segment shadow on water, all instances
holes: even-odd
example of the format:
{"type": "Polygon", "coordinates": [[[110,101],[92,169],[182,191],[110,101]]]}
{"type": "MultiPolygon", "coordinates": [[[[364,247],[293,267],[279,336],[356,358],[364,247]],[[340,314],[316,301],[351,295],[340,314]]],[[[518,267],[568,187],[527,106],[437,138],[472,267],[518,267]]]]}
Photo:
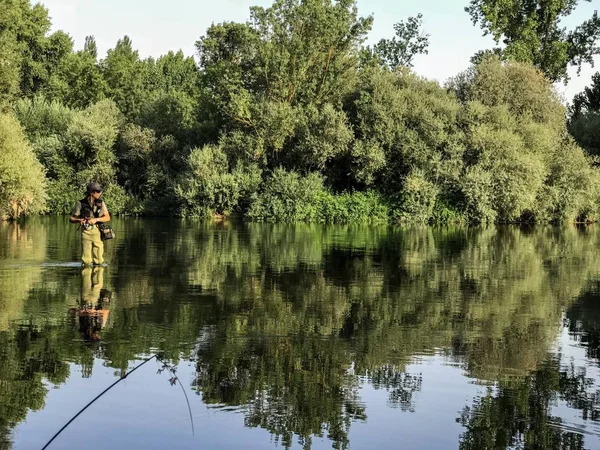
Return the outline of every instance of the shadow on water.
{"type": "MultiPolygon", "coordinates": [[[[159,352],[171,368],[188,361],[192,366],[184,385],[207,407],[244,414],[243,427],[267,430],[281,447],[322,448],[324,442],[335,448],[362,448],[361,434],[373,429],[372,445],[395,445],[394,430],[402,424],[429,429],[430,448],[492,449],[507,448],[583,449],[600,446],[598,422],[598,349],[600,344],[599,262],[600,233],[595,228],[559,227],[382,227],[244,224],[129,219],[113,221],[118,239],[106,245],[107,268],[83,269],[63,262],[78,260],[77,233],[58,217],[0,226],[0,448],[18,445],[21,434],[12,432],[29,415],[55,408],[78,376],[94,381],[106,367],[122,377],[141,356],[159,352]],[[455,385],[447,385],[442,373],[455,378],[455,385]],[[394,421],[379,419],[382,408],[394,421]]],[[[211,435],[198,430],[196,444],[210,441],[211,435]]],[[[269,444],[258,435],[252,435],[260,449],[269,444]]],[[[114,415],[128,421],[128,411],[113,411],[114,415]]],[[[130,393],[132,403],[149,394],[130,393]]],[[[127,430],[114,433],[126,440],[127,430]]]]}

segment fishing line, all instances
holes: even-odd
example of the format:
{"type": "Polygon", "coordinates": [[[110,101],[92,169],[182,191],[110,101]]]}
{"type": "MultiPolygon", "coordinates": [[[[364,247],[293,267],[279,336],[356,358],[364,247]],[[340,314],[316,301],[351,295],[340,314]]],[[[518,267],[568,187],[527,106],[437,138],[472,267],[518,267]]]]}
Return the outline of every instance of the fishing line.
{"type": "Polygon", "coordinates": [[[121,377],[99,394],[85,406],[74,416],[59,430],[55,434],[44,446],[42,450],[47,449],[52,442],[78,417],[88,408],[111,389],[138,369],[150,361],[155,359],[163,363],[164,368],[168,369],[172,373],[174,378],[178,383],[184,393],[187,404],[191,422],[193,435],[194,433],[194,426],[190,403],[184,388],[176,374],[174,369],[162,360],[159,356],[156,354],[148,358],[121,377]]]}

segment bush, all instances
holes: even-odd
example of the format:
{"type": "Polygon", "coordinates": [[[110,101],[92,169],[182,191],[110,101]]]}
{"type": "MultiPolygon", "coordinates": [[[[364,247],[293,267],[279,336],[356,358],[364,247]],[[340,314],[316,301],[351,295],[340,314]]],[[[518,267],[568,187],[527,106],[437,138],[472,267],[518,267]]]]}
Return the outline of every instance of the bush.
{"type": "Polygon", "coordinates": [[[315,172],[304,177],[295,172],[289,172],[280,168],[275,170],[271,176],[265,183],[261,192],[255,195],[247,216],[254,221],[307,222],[322,222],[333,223],[358,222],[362,223],[373,222],[385,222],[389,220],[389,208],[381,195],[373,191],[337,194],[330,193],[323,185],[323,178],[315,172]]]}
{"type": "Polygon", "coordinates": [[[432,218],[434,207],[436,203],[439,188],[434,183],[430,182],[422,171],[417,169],[413,171],[406,177],[400,199],[398,219],[422,222],[428,221],[432,218]]]}
{"type": "Polygon", "coordinates": [[[44,210],[46,199],[46,181],[43,167],[37,159],[31,147],[25,138],[23,130],[16,119],[12,115],[0,114],[0,218],[5,219],[9,218],[15,219],[24,214],[38,213],[44,210]]]}
{"type": "Polygon", "coordinates": [[[328,223],[387,223],[390,219],[390,209],[387,203],[380,194],[374,191],[367,191],[365,192],[359,192],[336,194],[327,193],[322,195],[319,200],[319,220],[328,223]]]}
{"type": "Polygon", "coordinates": [[[231,215],[234,211],[239,210],[243,200],[249,198],[256,190],[260,184],[261,170],[255,165],[245,165],[238,163],[234,169],[230,171],[227,157],[220,147],[207,145],[200,149],[193,149],[187,160],[187,168],[174,186],[175,201],[179,206],[177,213],[182,216],[193,217],[207,217],[214,214],[231,215]]]}
{"type": "Polygon", "coordinates": [[[247,216],[251,219],[257,221],[273,221],[290,222],[303,221],[310,222],[319,221],[319,200],[326,192],[324,188],[322,176],[313,172],[304,177],[293,171],[289,172],[281,168],[277,168],[265,182],[261,191],[253,197],[247,216]]]}
{"type": "Polygon", "coordinates": [[[56,136],[64,136],[73,118],[75,111],[63,105],[57,101],[48,101],[44,97],[38,96],[32,99],[25,98],[16,102],[14,108],[15,113],[30,140],[34,140],[41,137],[56,136]]]}

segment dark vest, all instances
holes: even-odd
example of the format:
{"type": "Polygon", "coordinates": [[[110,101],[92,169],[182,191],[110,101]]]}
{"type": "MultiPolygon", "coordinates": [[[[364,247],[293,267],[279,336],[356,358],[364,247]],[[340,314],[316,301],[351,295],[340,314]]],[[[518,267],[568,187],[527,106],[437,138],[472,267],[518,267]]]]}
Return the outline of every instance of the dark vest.
{"type": "Polygon", "coordinates": [[[83,198],[85,199],[80,200],[80,217],[85,218],[92,218],[90,217],[98,218],[99,216],[98,212],[102,207],[102,200],[100,199],[95,200],[92,208],[89,203],[87,198],[83,198]]]}

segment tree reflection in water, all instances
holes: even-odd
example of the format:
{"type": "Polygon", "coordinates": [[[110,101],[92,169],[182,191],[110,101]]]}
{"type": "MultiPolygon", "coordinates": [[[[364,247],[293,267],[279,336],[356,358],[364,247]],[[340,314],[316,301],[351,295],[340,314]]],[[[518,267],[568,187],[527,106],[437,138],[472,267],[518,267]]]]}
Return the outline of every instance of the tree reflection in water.
{"type": "Polygon", "coordinates": [[[171,363],[193,357],[197,369],[193,387],[207,405],[235,407],[244,411],[246,426],[265,428],[287,449],[296,439],[307,449],[315,437],[327,437],[335,448],[351,448],[349,433],[353,421],[368,421],[368,408],[359,395],[364,382],[388,392],[388,406],[419,415],[418,396],[428,385],[413,364],[416,356],[441,355],[447,363],[460,367],[468,377],[489,386],[489,392],[465,407],[458,420],[464,427],[460,448],[582,448],[586,437],[554,415],[558,402],[579,411],[583,421],[597,421],[597,380],[553,351],[565,310],[574,334],[587,346],[590,358],[596,358],[598,320],[590,295],[598,278],[600,234],[592,229],[569,227],[492,227],[468,228],[247,225],[188,221],[132,220],[114,221],[120,244],[107,246],[107,259],[111,264],[104,274],[103,286],[113,292],[108,325],[102,328],[101,342],[85,342],[73,317],[67,314],[80,297],[81,269],[42,270],[42,262],[77,260],[76,241],[55,218],[8,226],[0,247],[0,316],[8,318],[0,323],[0,427],[2,439],[9,447],[10,431],[29,411],[43,407],[46,389],[43,378],[60,385],[69,377],[69,363],[81,366],[84,376],[92,376],[95,358],[122,374],[138,355],[160,350],[171,363]],[[18,282],[3,266],[27,261],[18,282]],[[28,246],[16,236],[25,234],[41,246],[28,246]],[[58,231],[48,236],[49,226],[58,231]]]}

